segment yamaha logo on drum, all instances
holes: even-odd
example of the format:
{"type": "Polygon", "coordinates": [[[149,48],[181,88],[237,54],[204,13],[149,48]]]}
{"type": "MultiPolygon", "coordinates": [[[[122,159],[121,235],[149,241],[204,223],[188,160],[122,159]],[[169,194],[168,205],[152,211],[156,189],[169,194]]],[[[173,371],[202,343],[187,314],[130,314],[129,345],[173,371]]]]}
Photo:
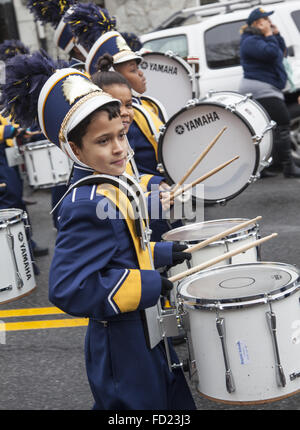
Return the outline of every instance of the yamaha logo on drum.
{"type": "Polygon", "coordinates": [[[23,242],[24,239],[23,234],[24,233],[20,232],[18,234],[18,238],[20,242],[23,242]]]}
{"type": "Polygon", "coordinates": [[[148,67],[148,63],[146,61],[142,61],[139,67],[144,70],[146,70],[148,67]]]}
{"type": "Polygon", "coordinates": [[[185,131],[186,130],[190,132],[198,128],[198,127],[202,127],[216,121],[220,119],[217,113],[214,111],[198,117],[183,123],[183,125],[181,124],[176,126],[175,128],[175,132],[180,135],[184,133],[185,131]]]}
{"type": "Polygon", "coordinates": [[[175,127],[175,132],[178,134],[183,134],[184,132],[184,127],[181,125],[179,125],[175,127]]]}
{"type": "Polygon", "coordinates": [[[140,68],[144,70],[149,69],[150,71],[154,71],[158,72],[165,73],[173,75],[177,75],[178,74],[178,70],[176,66],[162,64],[152,63],[143,62],[140,64],[140,68]]]}

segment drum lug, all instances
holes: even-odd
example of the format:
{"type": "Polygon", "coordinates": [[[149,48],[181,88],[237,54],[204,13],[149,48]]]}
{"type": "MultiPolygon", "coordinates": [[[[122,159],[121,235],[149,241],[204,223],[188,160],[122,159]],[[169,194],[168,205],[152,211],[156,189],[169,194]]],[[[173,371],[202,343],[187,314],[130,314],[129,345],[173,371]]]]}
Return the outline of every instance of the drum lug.
{"type": "Polygon", "coordinates": [[[248,183],[251,184],[257,181],[260,177],[259,173],[258,175],[251,175],[249,178],[248,183]]]}
{"type": "Polygon", "coordinates": [[[225,367],[225,374],[226,388],[228,393],[231,393],[235,391],[235,386],[233,377],[232,372],[230,368],[228,352],[226,343],[225,332],[225,322],[224,318],[218,316],[218,314],[217,313],[216,324],[216,325],[222,348],[225,367]]]}
{"type": "Polygon", "coordinates": [[[226,199],[221,199],[219,200],[218,200],[215,202],[221,206],[225,206],[227,203],[226,199]]]}
{"type": "Polygon", "coordinates": [[[278,344],[277,339],[276,317],[276,316],[272,309],[270,301],[269,302],[270,311],[266,312],[266,315],[268,324],[272,338],[273,345],[274,349],[275,359],[276,378],[278,386],[286,387],[286,380],[282,366],[280,361],[280,357],[278,344]]]}
{"type": "Polygon", "coordinates": [[[159,129],[160,133],[160,134],[164,134],[165,130],[166,130],[166,126],[164,125],[162,125],[162,127],[161,125],[159,129]]]}
{"type": "Polygon", "coordinates": [[[172,58],[173,57],[177,56],[176,55],[173,51],[169,50],[165,52],[165,55],[172,58]]]}
{"type": "Polygon", "coordinates": [[[262,160],[260,163],[260,170],[263,170],[261,169],[266,168],[270,166],[272,162],[272,157],[271,157],[267,160],[262,160]]]}
{"type": "Polygon", "coordinates": [[[157,167],[158,172],[163,174],[164,172],[165,174],[165,171],[163,166],[160,162],[159,164],[158,162],[157,167]]]}
{"type": "Polygon", "coordinates": [[[195,107],[197,105],[198,101],[198,99],[191,99],[189,100],[188,100],[185,106],[186,109],[190,109],[195,107]]]}
{"type": "Polygon", "coordinates": [[[9,286],[1,288],[0,289],[0,294],[2,292],[11,291],[13,289],[12,285],[9,285],[9,286]]]}

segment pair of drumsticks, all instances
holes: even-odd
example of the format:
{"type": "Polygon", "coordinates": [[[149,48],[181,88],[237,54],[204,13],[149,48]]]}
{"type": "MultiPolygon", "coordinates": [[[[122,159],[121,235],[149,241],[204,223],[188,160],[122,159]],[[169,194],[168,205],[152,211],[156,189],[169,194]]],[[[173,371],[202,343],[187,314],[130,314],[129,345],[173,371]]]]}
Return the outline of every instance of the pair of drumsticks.
{"type": "MultiPolygon", "coordinates": [[[[228,127],[224,127],[201,154],[191,167],[170,192],[170,200],[174,198],[213,175],[240,157],[237,156],[213,169],[209,172],[199,178],[192,183],[181,189],[179,189],[187,178],[194,170],[207,154],[228,127]]],[[[270,235],[252,242],[251,244],[245,245],[232,251],[227,252],[222,255],[209,260],[188,270],[169,278],[170,282],[174,282],[180,280],[187,276],[205,269],[224,260],[257,246],[277,236],[277,232],[270,235]]],[[[251,220],[246,221],[236,226],[226,230],[203,241],[187,249],[185,252],[192,253],[241,229],[257,221],[263,217],[259,216],[251,220]]]]}

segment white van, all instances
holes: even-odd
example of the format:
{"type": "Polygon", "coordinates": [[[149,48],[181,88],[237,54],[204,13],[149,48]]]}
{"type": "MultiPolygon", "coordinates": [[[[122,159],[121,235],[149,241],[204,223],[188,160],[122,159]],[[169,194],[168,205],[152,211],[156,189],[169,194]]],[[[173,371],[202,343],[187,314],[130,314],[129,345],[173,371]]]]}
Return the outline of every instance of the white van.
{"type": "MultiPolygon", "coordinates": [[[[240,0],[230,0],[181,10],[175,13],[161,24],[155,31],[140,36],[144,49],[149,51],[163,53],[170,51],[184,59],[191,57],[197,57],[196,70],[198,74],[198,97],[201,98],[206,96],[210,90],[217,91],[237,91],[242,74],[242,68],[240,64],[239,48],[240,38],[240,29],[245,22],[250,12],[256,7],[260,6],[267,11],[275,11],[271,18],[273,23],[277,26],[285,40],[288,50],[288,61],[292,69],[294,82],[300,93],[300,0],[254,0],[250,1],[240,0]]],[[[295,113],[292,122],[292,137],[294,144],[295,155],[300,157],[300,116],[296,105],[295,113]]],[[[291,85],[287,84],[286,89],[287,97],[291,95],[289,91],[291,85]]],[[[295,96],[290,98],[295,109],[295,96]]]]}
{"type": "Polygon", "coordinates": [[[233,0],[227,2],[211,4],[183,10],[173,15],[160,26],[160,30],[139,36],[145,49],[164,53],[169,50],[184,58],[195,56],[199,58],[199,65],[198,72],[200,77],[199,82],[200,97],[204,96],[209,90],[237,90],[242,72],[240,64],[239,49],[240,35],[239,31],[251,11],[256,7],[261,4],[266,11],[275,11],[271,18],[279,29],[289,49],[289,61],[293,69],[294,80],[300,89],[300,0],[281,0],[269,2],[265,1],[251,1],[233,0]],[[175,22],[181,22],[180,26],[173,27],[175,22]],[[188,24],[192,21],[196,23],[188,24]]]}

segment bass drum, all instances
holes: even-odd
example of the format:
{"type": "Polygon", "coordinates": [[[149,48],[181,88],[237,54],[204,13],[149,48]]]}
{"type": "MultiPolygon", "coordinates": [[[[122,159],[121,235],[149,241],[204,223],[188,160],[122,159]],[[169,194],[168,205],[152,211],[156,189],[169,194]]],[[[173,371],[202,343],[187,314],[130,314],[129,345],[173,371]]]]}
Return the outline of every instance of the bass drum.
{"type": "Polygon", "coordinates": [[[142,61],[139,66],[145,75],[147,86],[146,92],[143,94],[155,98],[161,102],[165,108],[169,117],[170,117],[183,107],[188,103],[186,102],[196,96],[193,93],[193,83],[194,75],[193,70],[185,60],[170,51],[166,53],[152,52],[147,52],[142,54],[142,61]]]}
{"type": "MultiPolygon", "coordinates": [[[[167,179],[170,184],[178,183],[202,152],[224,127],[228,128],[188,178],[188,182],[192,182],[221,164],[236,156],[240,158],[204,181],[204,202],[210,204],[226,202],[241,193],[247,186],[258,178],[264,162],[270,156],[272,144],[267,145],[269,150],[265,150],[264,146],[260,145],[261,141],[251,115],[247,119],[236,109],[230,109],[220,100],[207,99],[203,101],[194,101],[190,103],[170,118],[161,132],[158,139],[158,169],[167,179]]],[[[274,142],[272,129],[275,124],[266,121],[260,131],[260,137],[270,133],[270,143],[274,142]]],[[[197,192],[193,190],[194,195],[197,196],[197,192]]],[[[248,101],[253,107],[252,101],[248,101]]]]}
{"type": "Polygon", "coordinates": [[[244,120],[249,122],[253,128],[255,132],[254,142],[259,143],[260,155],[260,162],[258,168],[259,172],[265,167],[270,164],[273,145],[273,132],[269,132],[276,124],[272,121],[267,112],[261,104],[251,98],[251,94],[245,95],[235,92],[229,92],[221,91],[215,92],[211,91],[203,101],[215,101],[223,104],[226,109],[237,112],[244,120]]]}

